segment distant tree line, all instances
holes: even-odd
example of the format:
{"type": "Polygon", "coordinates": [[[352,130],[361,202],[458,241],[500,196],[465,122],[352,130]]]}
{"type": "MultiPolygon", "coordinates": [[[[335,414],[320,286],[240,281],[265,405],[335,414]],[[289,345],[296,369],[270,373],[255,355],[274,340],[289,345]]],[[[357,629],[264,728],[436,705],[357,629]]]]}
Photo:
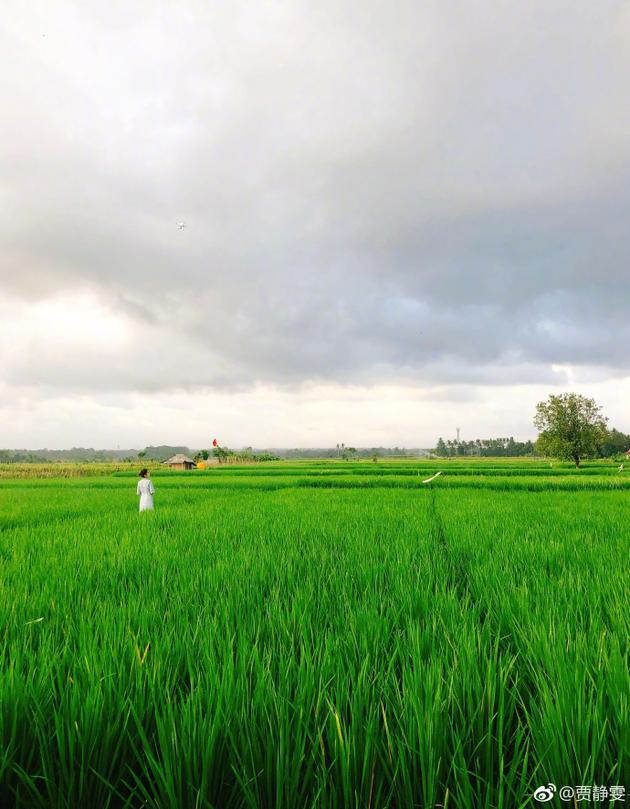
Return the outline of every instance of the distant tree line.
{"type": "Polygon", "coordinates": [[[334,447],[326,448],[305,448],[277,449],[271,450],[284,459],[340,459],[345,460],[368,459],[392,457],[413,457],[427,454],[427,450],[395,447],[386,447],[356,448],[340,443],[334,447]]]}
{"type": "Polygon", "coordinates": [[[138,459],[146,461],[162,461],[178,453],[191,454],[191,450],[185,446],[160,445],[145,447],[141,452],[136,449],[100,449],[76,447],[70,449],[56,450],[44,449],[30,450],[20,449],[16,450],[6,449],[0,449],[0,463],[69,463],[78,462],[82,463],[127,462],[132,462],[138,459]]]}
{"type": "Polygon", "coordinates": [[[434,453],[441,457],[475,456],[480,457],[516,457],[531,456],[535,454],[535,447],[533,441],[515,441],[514,437],[503,438],[477,439],[466,441],[449,440],[445,441],[440,436],[434,453]]]}
{"type": "Polygon", "coordinates": [[[626,434],[614,428],[607,431],[599,450],[600,457],[613,457],[624,453],[630,450],[630,434],[626,434]]]}
{"type": "MultiPolygon", "coordinates": [[[[540,432],[537,442],[516,440],[512,437],[463,441],[439,439],[434,453],[440,457],[518,457],[544,455],[573,459],[578,466],[581,458],[606,458],[619,456],[630,450],[630,435],[614,428],[608,429],[600,409],[593,400],[574,394],[561,394],[537,405],[535,423],[540,432]]],[[[369,459],[377,463],[379,458],[400,457],[415,457],[430,454],[425,450],[394,447],[357,448],[340,443],[334,447],[255,450],[251,447],[235,450],[220,446],[195,452],[184,446],[162,445],[145,447],[140,453],[134,449],[118,449],[114,450],[77,447],[65,450],[52,450],[0,449],[0,463],[101,462],[145,460],[162,461],[177,453],[189,454],[197,460],[208,459],[211,454],[222,463],[257,462],[284,459],[330,459],[349,460],[369,459]]]]}
{"type": "Polygon", "coordinates": [[[280,457],[269,451],[254,451],[252,447],[247,447],[240,450],[232,450],[225,446],[217,445],[211,450],[199,450],[194,456],[194,462],[207,461],[211,456],[217,459],[220,464],[227,463],[252,463],[274,461],[280,460],[280,457]]]}
{"type": "Polygon", "coordinates": [[[145,447],[142,451],[138,453],[138,457],[142,459],[158,461],[163,461],[171,457],[176,454],[181,454],[190,455],[191,451],[187,446],[167,445],[150,445],[145,447]]]}
{"type": "MultiPolygon", "coordinates": [[[[507,438],[477,439],[469,441],[445,440],[440,438],[434,452],[440,457],[522,457],[548,454],[551,455],[561,455],[554,447],[548,446],[539,440],[536,444],[531,441],[517,441],[512,437],[507,438]]],[[[585,457],[606,458],[615,457],[624,453],[630,449],[630,436],[614,428],[602,433],[599,442],[589,452],[585,453],[585,457]]]]}
{"type": "Polygon", "coordinates": [[[137,450],[133,449],[111,450],[87,448],[73,448],[65,450],[54,450],[44,449],[30,450],[20,449],[16,450],[6,449],[0,449],[0,463],[48,463],[97,462],[133,461],[137,455],[137,450]]]}

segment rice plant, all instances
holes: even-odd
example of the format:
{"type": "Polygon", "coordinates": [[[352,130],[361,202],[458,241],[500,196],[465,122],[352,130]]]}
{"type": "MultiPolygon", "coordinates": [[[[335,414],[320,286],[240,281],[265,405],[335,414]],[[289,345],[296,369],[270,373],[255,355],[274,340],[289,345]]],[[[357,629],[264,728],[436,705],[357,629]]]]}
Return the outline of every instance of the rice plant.
{"type": "Polygon", "coordinates": [[[628,768],[628,480],[599,466],[548,473],[540,463],[474,463],[467,459],[449,473],[448,463],[393,463],[364,475],[367,464],[292,464],[156,476],[156,513],[138,515],[134,480],[124,472],[90,477],[2,478],[0,489],[0,805],[24,808],[128,807],[229,809],[366,808],[512,809],[530,805],[538,783],[622,783],[628,768]],[[437,469],[446,469],[435,485],[422,486],[416,473],[437,469]]]}

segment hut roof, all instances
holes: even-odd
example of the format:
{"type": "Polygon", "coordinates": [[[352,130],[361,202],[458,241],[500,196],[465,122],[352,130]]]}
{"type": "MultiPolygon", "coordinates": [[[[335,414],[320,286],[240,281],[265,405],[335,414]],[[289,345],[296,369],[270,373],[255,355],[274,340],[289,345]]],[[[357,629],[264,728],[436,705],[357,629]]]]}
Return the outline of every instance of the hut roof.
{"type": "Polygon", "coordinates": [[[195,463],[192,459],[185,455],[180,453],[173,456],[167,460],[162,463],[167,464],[176,464],[189,463],[193,464],[195,463]]]}

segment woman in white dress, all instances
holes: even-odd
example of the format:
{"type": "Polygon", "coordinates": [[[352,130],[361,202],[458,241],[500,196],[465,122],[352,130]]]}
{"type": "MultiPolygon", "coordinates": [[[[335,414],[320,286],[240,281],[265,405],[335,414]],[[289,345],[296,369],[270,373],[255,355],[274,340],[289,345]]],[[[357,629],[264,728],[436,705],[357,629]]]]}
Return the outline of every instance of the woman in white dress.
{"type": "Polygon", "coordinates": [[[140,478],[137,487],[137,494],[140,498],[139,508],[140,512],[147,510],[153,510],[154,508],[153,495],[155,491],[152,482],[149,478],[149,471],[145,468],[139,472],[140,478]]]}

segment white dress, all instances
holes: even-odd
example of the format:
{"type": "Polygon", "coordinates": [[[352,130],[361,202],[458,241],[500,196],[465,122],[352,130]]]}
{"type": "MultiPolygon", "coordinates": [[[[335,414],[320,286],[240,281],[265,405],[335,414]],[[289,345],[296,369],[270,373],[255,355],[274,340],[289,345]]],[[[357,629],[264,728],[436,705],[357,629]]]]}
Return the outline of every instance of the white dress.
{"type": "Polygon", "coordinates": [[[151,480],[147,478],[143,478],[138,482],[137,489],[137,494],[140,498],[139,510],[141,512],[145,510],[154,510],[154,505],[153,500],[154,488],[151,480]]]}

